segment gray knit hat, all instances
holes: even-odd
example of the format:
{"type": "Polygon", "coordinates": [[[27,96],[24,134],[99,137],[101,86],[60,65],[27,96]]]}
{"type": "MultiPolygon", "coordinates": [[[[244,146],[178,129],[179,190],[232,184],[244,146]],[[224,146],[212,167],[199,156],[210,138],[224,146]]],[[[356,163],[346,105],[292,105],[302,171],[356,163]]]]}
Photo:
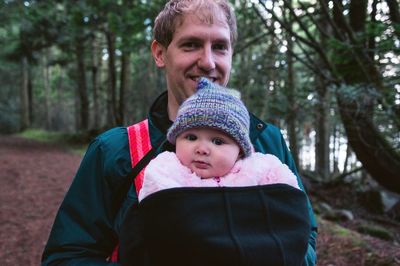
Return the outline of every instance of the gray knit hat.
{"type": "Polygon", "coordinates": [[[175,145],[176,139],[183,131],[194,128],[201,127],[208,127],[220,130],[233,138],[239,145],[243,152],[243,157],[249,156],[252,150],[252,146],[249,136],[249,129],[250,121],[249,114],[244,104],[240,99],[240,93],[236,90],[225,88],[209,81],[207,78],[201,78],[197,87],[196,93],[183,102],[180,107],[175,121],[168,131],[167,136],[168,141],[175,145]]]}

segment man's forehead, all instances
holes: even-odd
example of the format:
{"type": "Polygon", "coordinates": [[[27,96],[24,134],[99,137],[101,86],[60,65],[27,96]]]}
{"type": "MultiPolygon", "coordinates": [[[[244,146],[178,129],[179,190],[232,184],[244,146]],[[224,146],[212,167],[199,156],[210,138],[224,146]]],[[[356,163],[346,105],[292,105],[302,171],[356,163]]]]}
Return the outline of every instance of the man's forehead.
{"type": "Polygon", "coordinates": [[[199,19],[194,15],[186,15],[180,26],[176,26],[173,38],[177,38],[176,41],[184,41],[191,40],[195,41],[197,40],[199,41],[205,38],[210,38],[216,42],[224,42],[229,45],[231,41],[230,38],[230,29],[227,23],[223,21],[215,21],[211,24],[206,23],[199,19]],[[196,25],[205,25],[206,27],[197,28],[196,25]],[[210,28],[213,27],[213,30],[207,30],[207,28],[210,28]],[[186,24],[182,27],[179,27],[184,24],[186,24]]]}
{"type": "Polygon", "coordinates": [[[224,13],[220,8],[216,8],[209,10],[202,8],[204,9],[195,10],[182,15],[176,18],[175,24],[175,28],[180,26],[184,23],[203,24],[211,25],[214,24],[219,25],[225,27],[229,29],[228,22],[227,24],[227,19],[224,13]]]}

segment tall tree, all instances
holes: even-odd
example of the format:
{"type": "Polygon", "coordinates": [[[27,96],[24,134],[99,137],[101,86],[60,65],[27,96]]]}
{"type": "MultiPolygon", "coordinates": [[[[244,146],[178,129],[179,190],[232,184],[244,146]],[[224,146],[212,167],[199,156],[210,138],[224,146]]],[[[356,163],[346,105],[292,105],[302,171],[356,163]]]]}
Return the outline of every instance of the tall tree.
{"type": "MultiPolygon", "coordinates": [[[[329,119],[329,112],[330,108],[328,86],[329,85],[324,78],[319,75],[315,75],[315,89],[316,93],[315,110],[315,117],[316,139],[315,147],[316,151],[315,162],[315,169],[319,176],[325,179],[329,178],[330,172],[330,162],[329,157],[330,153],[329,142],[330,144],[329,119]]],[[[327,18],[322,16],[316,19],[316,23],[318,23],[318,27],[326,30],[327,35],[332,31],[329,30],[330,26],[327,20],[327,18]]],[[[319,40],[322,46],[325,47],[327,46],[327,39],[326,35],[319,33],[319,40]]],[[[319,55],[316,55],[317,58],[315,60],[323,67],[323,63],[319,55]]]]}
{"type": "MultiPolygon", "coordinates": [[[[400,128],[400,116],[396,115],[399,105],[394,102],[396,95],[390,88],[389,84],[390,78],[383,79],[384,68],[376,58],[387,56],[388,52],[398,55],[396,51],[393,30],[387,29],[393,25],[380,22],[373,25],[367,11],[368,0],[334,1],[332,10],[326,0],[318,0],[320,8],[297,1],[298,7],[289,9],[299,30],[294,31],[281,18],[276,9],[269,7],[262,0],[258,6],[283,28],[296,38],[296,46],[301,48],[305,45],[309,48],[304,57],[295,56],[299,61],[330,84],[337,86],[336,96],[341,117],[350,144],[358,159],[374,179],[390,190],[400,191],[400,181],[398,173],[400,172],[400,156],[399,151],[396,147],[395,134],[391,128],[400,128]],[[381,38],[377,45],[375,57],[371,59],[368,52],[368,42],[367,33],[381,38]],[[331,36],[315,22],[315,16],[325,16],[334,34],[331,36]],[[328,37],[330,46],[325,46],[315,38],[315,30],[328,37]],[[382,120],[378,116],[386,115],[386,123],[390,123],[389,127],[383,127],[382,120]],[[312,54],[317,54],[320,61],[314,61],[312,54]],[[378,107],[386,112],[377,112],[378,107]]],[[[380,9],[381,14],[385,13],[384,9],[380,9]]],[[[279,1],[287,4],[288,0],[279,1]]]]}
{"type": "MultiPolygon", "coordinates": [[[[287,82],[287,87],[288,109],[287,122],[288,128],[289,146],[294,160],[297,166],[299,163],[299,151],[297,137],[297,116],[298,108],[296,98],[296,92],[294,67],[293,50],[293,42],[291,34],[286,34],[287,49],[286,54],[287,56],[286,60],[287,64],[287,75],[288,73],[287,82]]],[[[292,0],[286,2],[284,6],[285,21],[288,25],[292,25],[292,15],[288,12],[285,11],[292,7],[292,0]]]]}
{"type": "Polygon", "coordinates": [[[23,130],[27,129],[30,125],[30,121],[29,116],[30,118],[29,109],[30,111],[29,104],[29,98],[28,100],[29,94],[29,72],[28,67],[29,67],[27,58],[23,57],[21,61],[22,80],[20,90],[20,121],[21,119],[20,125],[20,129],[23,130]]]}
{"type": "Polygon", "coordinates": [[[99,48],[99,41],[95,33],[92,40],[91,55],[91,82],[92,86],[93,108],[93,128],[96,129],[100,127],[100,120],[99,93],[99,79],[101,67],[100,62],[101,64],[101,60],[99,59],[100,55],[99,48]]]}
{"type": "Polygon", "coordinates": [[[333,17],[339,31],[337,37],[352,44],[354,48],[350,50],[338,49],[338,53],[342,55],[345,60],[337,65],[337,70],[340,75],[353,92],[355,97],[351,97],[348,92],[349,88],[348,86],[345,91],[339,90],[337,94],[340,114],[346,131],[349,142],[358,159],[362,162],[364,167],[379,183],[391,190],[400,191],[400,157],[399,152],[392,148],[389,143],[377,128],[373,119],[375,106],[378,102],[374,95],[376,92],[384,90],[381,76],[372,60],[367,56],[366,49],[365,34],[367,18],[367,0],[357,1],[352,0],[348,6],[349,16],[347,19],[344,15],[344,11],[345,7],[338,2],[334,3],[333,17]]]}
{"type": "Polygon", "coordinates": [[[50,105],[51,92],[50,83],[50,77],[48,59],[49,57],[48,52],[49,54],[48,49],[44,49],[42,55],[42,74],[43,78],[44,96],[44,103],[45,101],[44,107],[45,119],[46,123],[45,125],[46,129],[50,130],[51,128],[51,119],[50,112],[51,114],[50,105]]]}
{"type": "Polygon", "coordinates": [[[119,112],[118,113],[117,82],[117,77],[115,48],[115,44],[116,38],[115,33],[108,29],[105,33],[107,42],[108,60],[108,75],[109,73],[108,82],[108,88],[110,100],[109,98],[108,102],[108,106],[107,110],[110,112],[108,116],[111,121],[107,121],[112,125],[116,125],[120,124],[121,120],[118,116],[119,112]]]}
{"type": "Polygon", "coordinates": [[[89,121],[89,105],[87,89],[86,67],[85,58],[85,43],[84,38],[80,36],[76,36],[75,41],[75,52],[76,60],[77,82],[77,93],[79,97],[79,129],[84,131],[88,129],[89,121]]]}

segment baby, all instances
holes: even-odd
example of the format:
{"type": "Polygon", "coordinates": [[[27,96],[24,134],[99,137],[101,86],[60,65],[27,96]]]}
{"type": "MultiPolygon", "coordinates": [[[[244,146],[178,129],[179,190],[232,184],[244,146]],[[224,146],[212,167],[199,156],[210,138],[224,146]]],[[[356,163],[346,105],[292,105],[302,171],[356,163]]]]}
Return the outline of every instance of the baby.
{"type": "Polygon", "coordinates": [[[169,142],[176,145],[176,152],[163,152],[150,162],[145,171],[143,186],[139,193],[139,201],[160,190],[177,187],[205,187],[224,186],[239,187],[272,184],[287,184],[299,189],[296,177],[286,165],[282,163],[276,156],[254,152],[250,139],[249,132],[250,123],[249,114],[244,104],[240,99],[240,93],[236,90],[225,88],[211,82],[203,77],[199,82],[196,93],[183,102],[178,111],[176,119],[168,132],[167,137],[169,142]]]}

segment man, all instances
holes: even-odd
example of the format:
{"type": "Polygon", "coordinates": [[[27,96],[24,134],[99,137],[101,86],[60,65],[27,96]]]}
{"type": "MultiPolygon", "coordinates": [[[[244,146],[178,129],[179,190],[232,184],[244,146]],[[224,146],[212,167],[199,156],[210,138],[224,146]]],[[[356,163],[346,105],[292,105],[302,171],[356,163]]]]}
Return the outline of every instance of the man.
{"type": "MultiPolygon", "coordinates": [[[[118,243],[119,227],[128,207],[138,203],[134,187],[130,188],[126,198],[124,192],[129,181],[127,177],[132,169],[127,129],[122,127],[109,130],[96,138],[90,145],[84,157],[72,184],[63,201],[58,212],[47,244],[42,257],[42,265],[118,265],[118,263],[106,261],[118,243]]],[[[156,19],[154,29],[154,38],[151,49],[156,65],[165,70],[167,92],[159,96],[152,105],[148,117],[151,146],[156,149],[158,153],[169,148],[164,144],[167,130],[176,116],[179,105],[188,97],[193,94],[199,78],[203,76],[220,85],[227,85],[229,78],[234,44],[236,40],[236,18],[225,0],[170,0],[156,19]]],[[[256,151],[274,154],[297,175],[296,168],[280,132],[275,126],[268,125],[251,115],[250,137],[256,151]]],[[[309,211],[311,226],[308,250],[305,259],[306,265],[314,265],[316,260],[315,251],[316,225],[310,204],[309,211]]],[[[303,188],[300,180],[297,176],[300,187],[303,188]]]]}

